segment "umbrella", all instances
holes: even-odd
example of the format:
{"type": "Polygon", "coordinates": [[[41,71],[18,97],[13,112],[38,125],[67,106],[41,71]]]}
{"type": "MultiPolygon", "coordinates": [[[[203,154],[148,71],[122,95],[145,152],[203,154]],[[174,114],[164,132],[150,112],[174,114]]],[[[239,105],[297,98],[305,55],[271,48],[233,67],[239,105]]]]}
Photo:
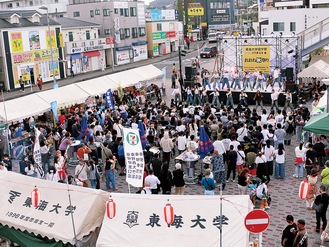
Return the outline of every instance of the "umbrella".
{"type": "Polygon", "coordinates": [[[143,149],[145,149],[147,142],[145,133],[144,128],[144,126],[141,120],[139,120],[138,123],[139,132],[142,146],[143,149]]]}
{"type": "Polygon", "coordinates": [[[311,117],[308,123],[304,126],[303,130],[318,134],[322,134],[329,135],[329,127],[328,129],[329,123],[329,113],[320,113],[322,114],[315,115],[311,117]]]}
{"type": "Polygon", "coordinates": [[[200,133],[199,144],[198,151],[201,159],[203,159],[209,153],[214,149],[214,147],[209,137],[205,131],[204,126],[201,126],[200,129],[200,133]]]}

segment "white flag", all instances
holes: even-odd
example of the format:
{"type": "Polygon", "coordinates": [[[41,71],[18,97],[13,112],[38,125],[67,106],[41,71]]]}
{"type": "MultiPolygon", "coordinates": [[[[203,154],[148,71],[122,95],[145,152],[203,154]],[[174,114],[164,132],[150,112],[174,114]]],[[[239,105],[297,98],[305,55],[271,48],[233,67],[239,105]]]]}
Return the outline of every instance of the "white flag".
{"type": "Polygon", "coordinates": [[[144,157],[139,130],[133,129],[123,128],[123,134],[124,150],[126,166],[126,182],[131,185],[135,187],[143,187],[143,183],[144,165],[145,165],[144,161],[144,157]]]}
{"type": "Polygon", "coordinates": [[[35,129],[35,138],[34,142],[33,155],[34,161],[35,163],[40,165],[41,163],[41,157],[40,148],[40,144],[39,140],[40,132],[36,127],[35,129]]]}

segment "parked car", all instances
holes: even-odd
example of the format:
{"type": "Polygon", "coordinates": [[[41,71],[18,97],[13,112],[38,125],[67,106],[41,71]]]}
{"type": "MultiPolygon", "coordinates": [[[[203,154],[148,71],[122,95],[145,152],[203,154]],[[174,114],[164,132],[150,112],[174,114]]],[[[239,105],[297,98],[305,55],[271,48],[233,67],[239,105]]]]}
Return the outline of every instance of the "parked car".
{"type": "Polygon", "coordinates": [[[200,57],[203,58],[209,58],[214,57],[216,56],[218,52],[217,47],[213,46],[215,47],[207,47],[203,48],[201,52],[200,53],[200,57]]]}
{"type": "Polygon", "coordinates": [[[208,36],[208,41],[209,43],[216,42],[217,42],[217,34],[215,33],[209,33],[208,36]]]}

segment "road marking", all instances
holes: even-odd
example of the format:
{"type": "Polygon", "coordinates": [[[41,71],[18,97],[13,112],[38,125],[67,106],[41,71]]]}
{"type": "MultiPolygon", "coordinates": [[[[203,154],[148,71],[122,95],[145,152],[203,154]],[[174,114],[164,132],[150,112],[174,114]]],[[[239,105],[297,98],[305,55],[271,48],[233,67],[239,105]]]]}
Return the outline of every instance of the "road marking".
{"type": "Polygon", "coordinates": [[[269,219],[268,218],[265,218],[261,219],[256,219],[246,220],[246,225],[252,225],[263,224],[267,224],[269,223],[269,219]]]}

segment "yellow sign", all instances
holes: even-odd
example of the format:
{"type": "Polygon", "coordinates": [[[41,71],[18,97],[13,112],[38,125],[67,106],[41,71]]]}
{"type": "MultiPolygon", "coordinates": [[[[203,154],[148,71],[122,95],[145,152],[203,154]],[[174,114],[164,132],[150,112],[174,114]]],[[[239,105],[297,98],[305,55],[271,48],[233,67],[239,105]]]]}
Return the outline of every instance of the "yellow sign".
{"type": "Polygon", "coordinates": [[[22,33],[20,32],[12,32],[10,33],[11,41],[11,51],[14,52],[23,51],[23,50],[22,33]]]}
{"type": "Polygon", "coordinates": [[[245,71],[247,70],[251,72],[257,71],[255,70],[261,71],[264,73],[270,73],[270,46],[243,46],[243,70],[245,71]]]}
{"type": "MultiPolygon", "coordinates": [[[[41,61],[51,60],[51,54],[50,49],[43,49],[41,50],[36,50],[24,52],[13,53],[12,56],[12,61],[14,65],[18,64],[31,63],[41,61]]],[[[53,48],[53,56],[56,60],[59,56],[58,50],[57,48],[53,48]]]]}
{"type": "Polygon", "coordinates": [[[201,22],[201,27],[207,27],[207,22],[201,22]]]}
{"type": "Polygon", "coordinates": [[[204,14],[204,9],[203,7],[199,7],[197,8],[188,8],[188,16],[203,16],[204,14]]]}
{"type": "Polygon", "coordinates": [[[66,47],[65,46],[63,38],[63,34],[61,31],[59,34],[59,39],[60,47],[62,48],[66,47]]]}
{"type": "Polygon", "coordinates": [[[50,41],[51,39],[52,48],[55,48],[56,47],[56,43],[55,32],[54,30],[50,30],[50,36],[47,29],[45,32],[46,32],[46,42],[47,48],[50,48],[50,41]]]}

